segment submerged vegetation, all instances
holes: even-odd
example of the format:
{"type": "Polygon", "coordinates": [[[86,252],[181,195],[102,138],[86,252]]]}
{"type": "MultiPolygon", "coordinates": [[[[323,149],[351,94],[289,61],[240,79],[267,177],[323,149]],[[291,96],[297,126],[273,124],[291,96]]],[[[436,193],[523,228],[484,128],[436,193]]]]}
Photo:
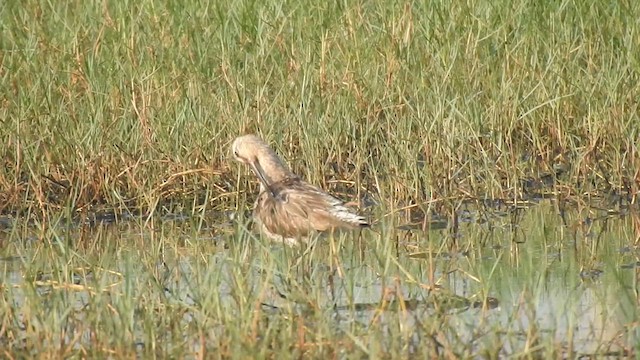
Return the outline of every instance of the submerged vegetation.
{"type": "Polygon", "coordinates": [[[93,357],[207,355],[226,357],[403,357],[418,354],[447,357],[555,357],[585,354],[630,355],[637,337],[636,294],[635,266],[640,225],[636,197],[640,189],[640,51],[640,3],[560,1],[392,2],[202,1],[162,2],[154,0],[77,2],[28,0],[0,4],[0,112],[3,165],[0,169],[0,265],[4,266],[0,312],[0,351],[3,357],[28,357],[54,350],[61,356],[93,357]],[[347,200],[359,201],[377,225],[373,231],[333,238],[308,251],[271,246],[250,232],[242,214],[249,208],[258,184],[230,159],[229,145],[237,135],[256,132],[273,145],[299,175],[347,200]],[[547,281],[555,281],[573,303],[559,305],[579,309],[587,293],[621,323],[618,334],[591,336],[597,344],[581,345],[582,329],[564,308],[551,336],[538,318],[547,281]],[[414,312],[440,288],[454,295],[414,312]],[[494,297],[508,313],[491,313],[494,297]],[[543,209],[527,207],[545,198],[543,209]],[[591,286],[605,277],[611,286],[591,286]],[[99,224],[106,218],[121,220],[109,225],[99,224]]]}

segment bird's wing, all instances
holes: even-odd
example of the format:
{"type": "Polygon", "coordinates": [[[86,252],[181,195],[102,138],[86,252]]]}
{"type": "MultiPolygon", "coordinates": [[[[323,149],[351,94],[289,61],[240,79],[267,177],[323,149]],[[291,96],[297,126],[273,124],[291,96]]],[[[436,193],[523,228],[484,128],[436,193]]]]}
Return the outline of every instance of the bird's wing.
{"type": "Polygon", "coordinates": [[[263,226],[271,233],[280,235],[285,238],[297,238],[306,237],[313,229],[310,225],[309,214],[305,207],[296,201],[292,203],[288,191],[282,190],[274,197],[270,192],[264,192],[260,198],[254,210],[254,216],[258,217],[263,226]]]}
{"type": "Polygon", "coordinates": [[[368,226],[366,220],[345,206],[341,201],[318,188],[298,179],[273,186],[275,196],[271,197],[270,206],[273,212],[280,214],[280,229],[288,228],[291,233],[306,234],[311,230],[324,231],[334,228],[354,228],[368,226]]]}

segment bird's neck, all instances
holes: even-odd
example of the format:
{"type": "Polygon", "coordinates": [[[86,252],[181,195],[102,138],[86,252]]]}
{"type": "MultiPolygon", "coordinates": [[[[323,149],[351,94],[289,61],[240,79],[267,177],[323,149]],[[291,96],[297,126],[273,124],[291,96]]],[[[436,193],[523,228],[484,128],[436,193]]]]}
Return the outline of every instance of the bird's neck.
{"type": "Polygon", "coordinates": [[[285,180],[291,178],[296,177],[282,161],[273,153],[272,156],[268,156],[260,160],[260,165],[263,169],[264,175],[269,185],[277,183],[285,180]]]}

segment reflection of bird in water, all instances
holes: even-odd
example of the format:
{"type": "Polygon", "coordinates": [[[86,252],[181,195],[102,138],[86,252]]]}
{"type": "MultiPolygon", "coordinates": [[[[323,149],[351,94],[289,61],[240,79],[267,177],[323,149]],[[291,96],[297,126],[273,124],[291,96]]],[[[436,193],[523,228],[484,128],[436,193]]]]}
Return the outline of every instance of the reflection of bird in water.
{"type": "Polygon", "coordinates": [[[336,229],[356,229],[370,226],[364,217],[358,215],[344,205],[341,201],[318,188],[304,181],[290,171],[284,163],[272,149],[261,139],[254,135],[246,135],[236,138],[232,145],[233,154],[236,160],[248,164],[260,181],[260,192],[254,206],[253,216],[262,233],[271,239],[284,242],[290,245],[295,245],[301,242],[306,242],[310,234],[315,231],[319,232],[332,231],[336,229]]]}

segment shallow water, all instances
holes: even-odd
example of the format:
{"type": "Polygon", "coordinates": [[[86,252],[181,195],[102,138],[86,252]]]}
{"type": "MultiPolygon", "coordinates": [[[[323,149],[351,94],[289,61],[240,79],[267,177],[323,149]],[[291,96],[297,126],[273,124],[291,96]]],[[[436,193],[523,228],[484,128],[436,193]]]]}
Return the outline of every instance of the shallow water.
{"type": "Polygon", "coordinates": [[[637,310],[638,258],[633,212],[626,209],[587,208],[562,212],[554,201],[545,201],[513,212],[507,209],[466,207],[457,213],[459,225],[455,231],[436,215],[420,223],[433,225],[430,231],[404,225],[399,217],[361,235],[345,234],[339,238],[320,239],[314,248],[291,248],[261,240],[237,223],[179,217],[105,224],[86,229],[82,225],[37,232],[27,227],[17,232],[18,220],[5,232],[0,260],[5,298],[4,313],[10,313],[9,330],[0,335],[0,342],[9,349],[24,350],[69,345],[72,350],[91,348],[105,323],[112,328],[105,337],[119,337],[113,333],[127,330],[133,351],[141,355],[157,344],[150,327],[155,315],[177,319],[179,326],[170,330],[164,352],[195,353],[217,345],[201,345],[201,336],[233,338],[234,317],[276,324],[294,317],[302,320],[308,333],[326,326],[363,339],[371,331],[396,334],[376,344],[383,350],[395,348],[395,335],[403,338],[411,353],[421,353],[423,348],[454,348],[463,356],[483,354],[515,355],[539,346],[564,355],[631,355],[639,339],[637,310]],[[58,342],[31,344],[43,331],[59,332],[58,342]],[[115,316],[107,320],[93,313],[115,316]]]}

